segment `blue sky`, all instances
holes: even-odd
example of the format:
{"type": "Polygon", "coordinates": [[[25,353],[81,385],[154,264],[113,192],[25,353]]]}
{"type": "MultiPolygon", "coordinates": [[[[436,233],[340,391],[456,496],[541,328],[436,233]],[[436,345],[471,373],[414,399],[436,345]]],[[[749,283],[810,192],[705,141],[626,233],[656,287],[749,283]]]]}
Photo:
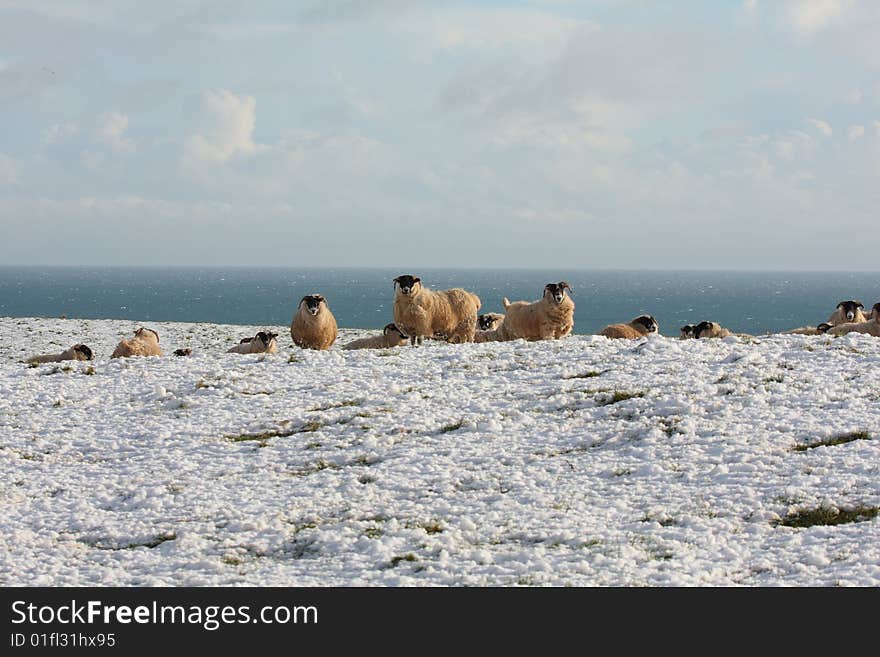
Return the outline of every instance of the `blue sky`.
{"type": "Polygon", "coordinates": [[[694,2],[612,1],[427,2],[395,0],[272,2],[0,1],[0,114],[5,125],[0,142],[0,263],[336,266],[512,266],[577,268],[876,269],[880,196],[880,3],[837,0],[694,2]]]}

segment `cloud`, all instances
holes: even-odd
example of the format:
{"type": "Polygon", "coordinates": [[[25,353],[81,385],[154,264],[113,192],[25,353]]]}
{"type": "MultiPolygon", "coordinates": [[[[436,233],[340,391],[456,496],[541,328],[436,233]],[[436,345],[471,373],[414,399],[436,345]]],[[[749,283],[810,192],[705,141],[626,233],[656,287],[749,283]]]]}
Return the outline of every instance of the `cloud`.
{"type": "Polygon", "coordinates": [[[128,116],[119,112],[114,111],[103,114],[99,119],[96,133],[96,137],[98,141],[110,147],[113,151],[123,153],[131,152],[135,150],[135,142],[131,139],[125,136],[129,121],[128,116]]]}
{"type": "Polygon", "coordinates": [[[10,186],[19,184],[19,175],[21,167],[20,163],[16,160],[0,152],[0,186],[10,186]]]}
{"type": "Polygon", "coordinates": [[[49,144],[60,143],[78,134],[78,129],[77,125],[71,122],[67,122],[60,124],[54,124],[47,129],[44,135],[44,143],[49,144]]]}
{"type": "Polygon", "coordinates": [[[860,125],[851,125],[848,130],[848,141],[852,143],[858,140],[864,136],[865,132],[864,126],[860,125]]]}
{"type": "Polygon", "coordinates": [[[227,89],[205,91],[202,95],[203,123],[198,133],[187,138],[184,149],[184,160],[190,162],[224,163],[238,155],[250,155],[260,150],[261,146],[253,141],[253,137],[256,121],[256,99],[251,96],[239,96],[227,89]]]}
{"type": "Polygon", "coordinates": [[[827,27],[840,18],[850,9],[853,4],[851,0],[789,0],[788,7],[788,16],[794,28],[802,35],[809,36],[827,27]]]}
{"type": "Polygon", "coordinates": [[[826,137],[831,137],[833,133],[832,126],[828,122],[814,118],[810,118],[806,120],[810,124],[821,134],[826,137]]]}

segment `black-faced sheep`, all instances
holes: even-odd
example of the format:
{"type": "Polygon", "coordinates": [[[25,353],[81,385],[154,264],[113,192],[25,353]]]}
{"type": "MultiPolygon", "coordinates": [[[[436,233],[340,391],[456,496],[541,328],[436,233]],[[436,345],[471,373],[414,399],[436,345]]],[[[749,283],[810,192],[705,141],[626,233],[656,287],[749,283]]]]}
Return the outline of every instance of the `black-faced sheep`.
{"type": "Polygon", "coordinates": [[[266,331],[260,331],[254,337],[242,339],[239,344],[229,349],[226,353],[252,354],[265,353],[277,353],[277,348],[276,339],[278,334],[266,331]]]}
{"type": "Polygon", "coordinates": [[[570,334],[574,324],[573,316],[575,305],[572,299],[565,291],[572,289],[566,281],[555,283],[548,283],[545,287],[541,299],[533,302],[521,301],[512,303],[504,297],[505,320],[497,330],[503,340],[523,339],[533,341],[562,338],[570,334]]]}
{"type": "Polygon", "coordinates": [[[409,275],[402,275],[393,279],[395,290],[393,310],[394,324],[405,334],[409,336],[412,345],[421,345],[424,337],[438,337],[450,343],[473,342],[477,322],[477,312],[482,305],[478,296],[460,288],[439,291],[431,290],[423,286],[420,278],[409,275]]]}
{"type": "Polygon", "coordinates": [[[121,340],[113,352],[111,358],[139,356],[162,356],[162,351],[159,345],[159,338],[158,333],[151,329],[141,327],[136,330],[132,339],[125,339],[121,340]]]}
{"type": "Polygon", "coordinates": [[[290,330],[292,341],[299,347],[308,349],[323,350],[329,349],[336,339],[338,334],[337,323],[323,296],[318,294],[303,296],[291,323],[290,330]]]}
{"type": "Polygon", "coordinates": [[[688,339],[695,338],[695,326],[688,324],[680,328],[680,339],[688,339]]]}
{"type": "Polygon", "coordinates": [[[499,330],[505,319],[505,315],[500,313],[487,313],[478,316],[478,321],[477,323],[478,329],[475,333],[474,338],[474,343],[480,343],[496,341],[500,341],[503,339],[499,330]]]}
{"type": "Polygon", "coordinates": [[[401,332],[394,323],[389,323],[383,329],[382,335],[366,337],[352,341],[343,346],[342,349],[347,350],[370,349],[391,348],[405,345],[409,338],[401,332]]]}
{"type": "Polygon", "coordinates": [[[860,322],[849,322],[830,327],[827,331],[828,334],[839,336],[854,332],[868,334],[876,337],[880,337],[880,302],[873,306],[871,313],[871,319],[860,322]]]}
{"type": "Polygon", "coordinates": [[[868,318],[863,314],[864,306],[860,301],[851,300],[841,301],[837,306],[835,310],[829,317],[827,323],[833,326],[845,323],[864,323],[868,318]]]}
{"type": "Polygon", "coordinates": [[[656,320],[650,314],[637,317],[627,324],[615,324],[604,327],[599,334],[609,338],[620,339],[636,339],[650,335],[655,335],[659,333],[659,326],[656,320]]]}
{"type": "Polygon", "coordinates": [[[723,327],[716,322],[703,321],[694,326],[693,338],[723,338],[732,335],[732,332],[728,329],[723,327]]]}
{"type": "Polygon", "coordinates": [[[68,360],[89,361],[93,359],[93,352],[89,347],[83,344],[77,344],[58,354],[39,355],[28,358],[26,362],[30,364],[36,364],[54,362],[59,362],[68,360]]]}

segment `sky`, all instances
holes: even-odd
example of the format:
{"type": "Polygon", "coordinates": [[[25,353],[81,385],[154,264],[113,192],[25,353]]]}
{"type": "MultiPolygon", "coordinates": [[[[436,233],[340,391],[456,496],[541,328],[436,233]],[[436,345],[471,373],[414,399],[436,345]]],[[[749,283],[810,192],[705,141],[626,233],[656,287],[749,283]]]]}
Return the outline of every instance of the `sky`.
{"type": "Polygon", "coordinates": [[[198,0],[0,0],[0,264],[108,265],[469,267],[880,270],[880,3],[869,0],[759,0],[702,2],[667,0],[484,0],[480,2],[380,0],[205,2],[198,0]]]}

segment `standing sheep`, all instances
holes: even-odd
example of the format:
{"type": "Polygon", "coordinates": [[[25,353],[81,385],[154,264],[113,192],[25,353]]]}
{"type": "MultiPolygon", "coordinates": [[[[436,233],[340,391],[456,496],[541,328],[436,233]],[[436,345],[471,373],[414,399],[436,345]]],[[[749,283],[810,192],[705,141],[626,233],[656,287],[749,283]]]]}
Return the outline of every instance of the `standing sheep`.
{"type": "Polygon", "coordinates": [[[129,340],[125,339],[121,340],[113,352],[111,358],[139,356],[162,356],[162,351],[159,345],[159,337],[157,332],[151,329],[141,327],[135,331],[133,338],[129,340]]]}
{"type": "Polygon", "coordinates": [[[301,300],[290,327],[291,338],[296,345],[302,348],[320,350],[327,350],[335,341],[338,334],[337,323],[323,296],[319,294],[305,295],[301,300]]]}
{"type": "Polygon", "coordinates": [[[37,364],[53,362],[59,362],[68,360],[89,361],[93,359],[93,352],[89,347],[83,344],[77,344],[58,354],[51,354],[34,356],[27,359],[26,362],[30,364],[37,364]]]}
{"type": "Polygon", "coordinates": [[[412,346],[421,345],[424,337],[440,337],[450,343],[473,342],[477,322],[477,312],[482,305],[478,296],[460,288],[438,291],[431,290],[423,286],[420,278],[409,275],[402,275],[393,279],[395,290],[393,310],[394,323],[404,334],[408,335],[412,346]]]}
{"type": "Polygon", "coordinates": [[[562,338],[571,333],[574,324],[573,317],[575,305],[572,299],[566,294],[565,289],[571,291],[570,285],[564,281],[557,283],[549,283],[545,286],[542,298],[536,302],[519,301],[512,304],[505,296],[503,303],[506,312],[504,321],[497,331],[503,340],[523,339],[530,341],[562,338]]]}
{"type": "Polygon", "coordinates": [[[382,335],[367,337],[355,340],[343,346],[342,350],[374,349],[398,347],[406,344],[408,337],[401,332],[394,323],[389,323],[383,329],[382,335]]]}
{"type": "Polygon", "coordinates": [[[634,319],[627,324],[615,324],[607,326],[601,330],[599,334],[609,338],[626,339],[636,339],[650,335],[655,335],[659,333],[659,326],[655,319],[649,315],[643,315],[634,319]]]}
{"type": "Polygon", "coordinates": [[[239,344],[229,349],[226,353],[252,354],[265,353],[277,353],[277,348],[276,339],[278,334],[265,331],[260,331],[254,337],[242,339],[239,344]]]}

